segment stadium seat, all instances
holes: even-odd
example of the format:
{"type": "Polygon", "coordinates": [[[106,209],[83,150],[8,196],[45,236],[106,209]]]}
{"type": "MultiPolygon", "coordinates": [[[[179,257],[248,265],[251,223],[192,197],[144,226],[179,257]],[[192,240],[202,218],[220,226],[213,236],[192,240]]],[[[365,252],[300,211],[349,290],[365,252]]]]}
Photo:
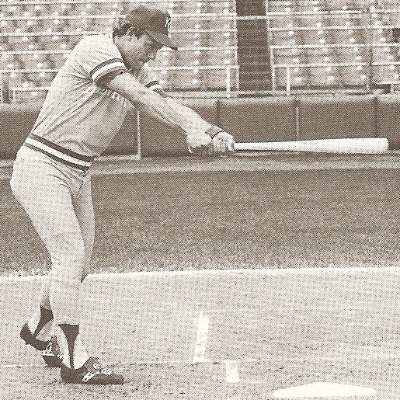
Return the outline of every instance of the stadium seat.
{"type": "Polygon", "coordinates": [[[98,6],[99,6],[98,13],[100,15],[108,15],[113,17],[117,15],[119,11],[120,6],[118,2],[114,1],[108,1],[110,2],[99,3],[98,6]]]}
{"type": "Polygon", "coordinates": [[[214,50],[210,50],[204,51],[201,59],[203,65],[237,65],[236,55],[236,51],[228,49],[222,51],[219,49],[214,50]]]}
{"type": "Polygon", "coordinates": [[[235,2],[231,0],[216,0],[212,1],[203,1],[204,5],[203,4],[204,12],[208,13],[225,14],[234,13],[235,11],[235,2]]]}
{"type": "Polygon", "coordinates": [[[0,55],[0,69],[3,70],[13,71],[22,69],[23,68],[23,64],[17,55],[12,54],[5,52],[0,55]]]}
{"type": "Polygon", "coordinates": [[[43,36],[40,40],[40,42],[46,50],[67,50],[71,48],[71,44],[68,36],[62,34],[58,34],[54,33],[55,34],[43,36]]]}
{"type": "MultiPolygon", "coordinates": [[[[18,87],[22,87],[25,85],[26,87],[26,83],[24,82],[28,82],[27,78],[25,77],[23,73],[19,72],[10,72],[8,76],[8,86],[11,88],[18,87]]],[[[33,83],[31,86],[33,87],[33,83]]]]}
{"type": "Polygon", "coordinates": [[[198,66],[201,55],[201,51],[199,50],[192,50],[184,51],[186,50],[181,50],[180,52],[176,54],[174,65],[175,66],[198,66]]]}
{"type": "MultiPolygon", "coordinates": [[[[228,80],[228,74],[227,70],[221,69],[215,69],[206,71],[203,77],[205,87],[214,90],[224,90],[227,88],[228,80]]],[[[235,75],[234,71],[231,71],[230,84],[230,90],[237,90],[235,75]]]]}
{"type": "Polygon", "coordinates": [[[93,18],[88,21],[88,28],[89,26],[91,31],[92,30],[96,31],[100,33],[111,33],[112,31],[112,27],[114,19],[114,17],[108,17],[108,16],[105,18],[101,16],[99,17],[93,18]]]}
{"type": "Polygon", "coordinates": [[[350,87],[355,87],[365,85],[367,81],[368,76],[368,72],[364,66],[354,66],[350,67],[341,67],[341,71],[342,81],[343,85],[350,87]]]}
{"type": "Polygon", "coordinates": [[[187,1],[183,0],[184,1],[176,1],[177,5],[176,12],[180,14],[201,14],[203,8],[204,8],[206,1],[204,0],[191,0],[187,1]]]}
{"type": "Polygon", "coordinates": [[[338,79],[338,75],[334,72],[329,71],[328,72],[327,67],[310,67],[310,84],[313,86],[317,87],[332,86],[336,86],[340,84],[340,79],[338,79]]]}
{"type": "Polygon", "coordinates": [[[348,0],[336,0],[334,1],[325,1],[324,4],[324,9],[332,11],[334,10],[347,9],[348,0]]]}
{"type": "Polygon", "coordinates": [[[68,53],[57,53],[53,52],[55,53],[49,53],[49,59],[51,67],[58,70],[59,69],[60,69],[65,62],[66,58],[68,53]]]}
{"type": "Polygon", "coordinates": [[[33,50],[36,48],[34,38],[30,36],[24,35],[23,36],[17,35],[10,35],[8,41],[9,46],[12,51],[22,51],[33,50]]]}
{"type": "Polygon", "coordinates": [[[3,33],[14,33],[16,28],[17,28],[16,20],[2,19],[0,22],[0,31],[3,33]]]}

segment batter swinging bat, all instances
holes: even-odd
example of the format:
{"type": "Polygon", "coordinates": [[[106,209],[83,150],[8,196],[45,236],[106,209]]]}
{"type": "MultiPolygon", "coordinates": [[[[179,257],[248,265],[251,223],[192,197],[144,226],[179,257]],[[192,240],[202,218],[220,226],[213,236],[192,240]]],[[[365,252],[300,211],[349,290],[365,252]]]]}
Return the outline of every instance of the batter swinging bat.
{"type": "Polygon", "coordinates": [[[389,146],[387,138],[348,138],[344,139],[324,139],[300,141],[265,142],[243,143],[235,143],[235,151],[286,151],[309,152],[329,153],[350,154],[380,154],[386,152],[389,146]]]}

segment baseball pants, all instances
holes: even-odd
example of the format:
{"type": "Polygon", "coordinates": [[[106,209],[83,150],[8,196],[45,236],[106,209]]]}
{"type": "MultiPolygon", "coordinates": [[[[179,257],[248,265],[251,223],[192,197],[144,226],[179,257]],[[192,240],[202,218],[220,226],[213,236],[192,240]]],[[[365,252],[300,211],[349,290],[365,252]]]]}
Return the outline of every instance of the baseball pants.
{"type": "Polygon", "coordinates": [[[13,167],[13,172],[10,183],[13,194],[25,210],[38,234],[48,250],[51,260],[51,270],[43,284],[40,296],[40,305],[53,311],[55,324],[79,325],[79,292],[81,284],[88,272],[93,249],[95,225],[91,189],[91,180],[90,173],[66,165],[38,151],[22,146],[18,152],[13,167]]]}

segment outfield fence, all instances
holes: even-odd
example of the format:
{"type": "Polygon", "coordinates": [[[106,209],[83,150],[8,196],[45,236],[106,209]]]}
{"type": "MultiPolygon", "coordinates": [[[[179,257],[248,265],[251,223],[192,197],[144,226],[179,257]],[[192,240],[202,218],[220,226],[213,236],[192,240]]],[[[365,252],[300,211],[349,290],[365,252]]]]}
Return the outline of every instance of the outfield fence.
{"type": "MultiPolygon", "coordinates": [[[[239,98],[182,98],[178,100],[195,110],[205,119],[211,123],[219,125],[233,134],[237,142],[261,142],[345,138],[384,137],[388,139],[390,150],[400,149],[400,137],[398,133],[400,99],[398,95],[388,95],[332,96],[282,96],[239,98]]],[[[118,133],[104,154],[143,157],[152,156],[189,155],[183,135],[145,115],[136,112],[128,114],[118,133]]],[[[39,113],[43,99],[35,102],[19,104],[0,104],[0,159],[13,159],[18,149],[28,135],[39,113]]]]}

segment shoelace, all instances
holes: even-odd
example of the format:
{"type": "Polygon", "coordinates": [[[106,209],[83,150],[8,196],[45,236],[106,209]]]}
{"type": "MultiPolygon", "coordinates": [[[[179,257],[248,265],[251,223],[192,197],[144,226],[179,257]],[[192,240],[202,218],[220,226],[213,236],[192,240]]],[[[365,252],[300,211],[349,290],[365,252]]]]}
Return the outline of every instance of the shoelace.
{"type": "Polygon", "coordinates": [[[93,378],[94,377],[101,374],[107,375],[111,375],[112,373],[112,371],[106,368],[103,368],[96,358],[92,362],[92,367],[95,371],[94,372],[88,371],[84,376],[82,379],[83,382],[87,382],[93,378]]]}
{"type": "Polygon", "coordinates": [[[61,354],[59,352],[57,348],[57,343],[56,343],[54,338],[52,337],[48,343],[46,347],[46,349],[41,352],[41,355],[48,356],[54,356],[62,360],[63,358],[61,354]]]}

